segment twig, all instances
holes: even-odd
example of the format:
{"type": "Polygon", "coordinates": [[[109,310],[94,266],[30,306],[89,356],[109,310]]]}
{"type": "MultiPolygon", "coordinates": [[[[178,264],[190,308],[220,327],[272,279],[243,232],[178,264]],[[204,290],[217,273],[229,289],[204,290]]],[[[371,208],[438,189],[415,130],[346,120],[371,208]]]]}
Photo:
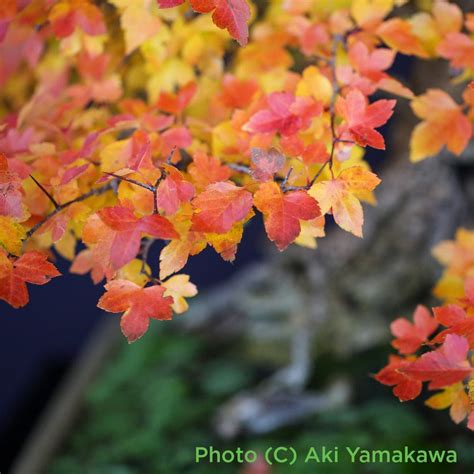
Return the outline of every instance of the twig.
{"type": "Polygon", "coordinates": [[[115,190],[116,181],[112,181],[101,187],[93,189],[86,193],[74,199],[62,204],[58,204],[54,210],[48,214],[40,221],[31,228],[26,234],[25,240],[29,238],[38,230],[49,220],[60,212],[74,203],[81,202],[89,198],[89,197],[101,195],[110,190],[115,190]]]}
{"type": "Polygon", "coordinates": [[[250,175],[252,174],[252,170],[247,166],[233,163],[227,163],[226,166],[235,171],[250,175]]]}
{"type": "Polygon", "coordinates": [[[52,203],[56,209],[60,206],[59,205],[52,195],[49,193],[39,181],[35,179],[33,175],[30,175],[31,178],[35,183],[48,198],[52,203]]]}
{"type": "Polygon", "coordinates": [[[140,182],[133,179],[114,174],[115,173],[103,172],[106,174],[110,176],[112,176],[120,180],[125,181],[130,183],[144,188],[152,192],[156,189],[152,186],[145,183],[140,182]]]}

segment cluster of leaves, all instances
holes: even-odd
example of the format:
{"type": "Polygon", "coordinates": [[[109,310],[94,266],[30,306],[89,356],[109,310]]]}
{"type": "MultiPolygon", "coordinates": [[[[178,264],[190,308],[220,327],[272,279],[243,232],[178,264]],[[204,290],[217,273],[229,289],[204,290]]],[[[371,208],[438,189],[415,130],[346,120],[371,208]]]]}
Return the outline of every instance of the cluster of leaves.
{"type": "Polygon", "coordinates": [[[432,90],[418,98],[387,72],[399,52],[424,58],[443,56],[463,71],[461,80],[469,80],[473,67],[472,19],[453,4],[436,0],[430,12],[420,12],[410,18],[388,17],[401,0],[321,2],[294,0],[270,2],[262,12],[245,0],[133,0],[5,0],[0,13],[0,197],[0,297],[17,308],[29,302],[26,283],[43,284],[59,274],[47,258],[54,258],[53,250],[72,261],[71,272],[90,273],[95,284],[106,278],[106,292],[97,304],[108,312],[124,312],[120,325],[129,342],[140,338],[148,328],[150,318],[166,320],[188,308],[185,299],[197,293],[186,274],[179,274],[189,258],[211,245],[226,261],[234,261],[245,223],[261,212],[269,239],[281,250],[293,243],[314,248],[317,238],[324,236],[325,216],[331,214],[340,228],[362,237],[363,215],[361,201],[375,204],[374,190],[380,181],[363,158],[365,148],[386,149],[383,137],[378,130],[392,116],[395,100],[369,100],[374,93],[382,90],[412,100],[414,112],[423,119],[412,134],[412,159],[417,160],[436,153],[442,146],[460,154],[472,134],[472,90],[464,93],[465,106],[458,105],[442,91],[432,90]],[[147,261],[150,247],[157,241],[164,241],[159,264],[147,261]],[[231,36],[238,40],[244,48],[236,48],[231,36]],[[255,17],[250,34],[246,23],[255,17]]]}
{"type": "Polygon", "coordinates": [[[392,323],[391,330],[395,338],[392,343],[393,347],[398,350],[399,355],[390,357],[388,365],[375,376],[377,380],[386,385],[393,386],[393,392],[402,401],[413,400],[421,394],[423,382],[429,382],[428,390],[443,389],[426,401],[426,405],[434,409],[450,408],[450,416],[454,422],[459,423],[468,418],[468,429],[474,430],[474,360],[472,352],[474,348],[474,231],[459,229],[455,241],[443,241],[434,248],[434,256],[446,267],[443,275],[434,290],[435,295],[444,300],[445,305],[433,308],[432,315],[426,307],[420,305],[414,312],[413,323],[402,317],[392,323]],[[419,355],[420,349],[424,354],[419,355]]]}

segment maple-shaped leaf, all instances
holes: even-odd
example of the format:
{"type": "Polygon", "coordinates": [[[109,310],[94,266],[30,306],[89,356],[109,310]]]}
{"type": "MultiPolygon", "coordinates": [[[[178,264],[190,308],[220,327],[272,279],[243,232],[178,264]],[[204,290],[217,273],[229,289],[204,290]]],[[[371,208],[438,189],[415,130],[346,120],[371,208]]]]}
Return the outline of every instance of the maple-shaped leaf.
{"type": "Polygon", "coordinates": [[[106,29],[103,17],[100,9],[88,0],[61,0],[55,3],[49,14],[49,20],[56,37],[63,38],[70,36],[78,26],[89,35],[101,35],[106,33],[106,29]]]}
{"type": "Polygon", "coordinates": [[[392,322],[390,327],[392,334],[397,338],[392,342],[392,346],[398,350],[400,354],[406,355],[415,353],[428,339],[438,327],[438,323],[434,317],[432,317],[430,312],[424,305],[419,305],[416,309],[413,316],[414,323],[412,323],[405,318],[400,318],[392,322]]]}
{"type": "Polygon", "coordinates": [[[195,213],[192,219],[192,230],[200,232],[217,233],[224,233],[230,230],[235,223],[244,219],[252,209],[252,194],[243,188],[235,185],[229,182],[220,182],[208,185],[206,189],[195,198],[192,202],[195,213]]]}
{"type": "Polygon", "coordinates": [[[188,310],[188,304],[185,298],[193,297],[197,295],[197,289],[195,285],[189,281],[189,275],[182,274],[178,275],[175,275],[161,284],[166,290],[164,294],[166,296],[171,296],[173,299],[172,309],[177,314],[181,314],[188,310]]]}
{"type": "Polygon", "coordinates": [[[423,354],[419,359],[407,366],[400,369],[401,372],[419,381],[423,382],[430,381],[429,389],[443,388],[463,380],[472,374],[473,370],[467,359],[469,350],[469,344],[466,338],[454,334],[450,334],[446,336],[444,344],[437,350],[423,354]]]}
{"type": "Polygon", "coordinates": [[[101,209],[96,216],[91,216],[86,224],[83,234],[83,241],[91,245],[96,244],[96,248],[94,248],[95,260],[103,263],[104,270],[108,269],[117,270],[137,256],[139,250],[142,234],[146,234],[159,239],[176,239],[178,235],[173,226],[167,219],[157,214],[146,216],[139,218],[127,207],[118,205],[101,209]],[[100,218],[102,225],[97,221],[96,217],[100,218]]]}
{"type": "Polygon", "coordinates": [[[156,35],[160,29],[161,25],[161,20],[150,12],[152,0],[110,0],[110,2],[120,10],[120,20],[121,26],[124,32],[126,48],[125,53],[128,55],[146,41],[156,35]]]}
{"type": "Polygon", "coordinates": [[[418,381],[400,370],[408,366],[412,363],[410,361],[401,357],[390,355],[388,365],[382,369],[375,375],[375,379],[381,383],[388,386],[393,386],[393,393],[401,401],[407,401],[415,399],[420,395],[422,388],[422,382],[418,381]]]}
{"type": "Polygon", "coordinates": [[[69,270],[70,272],[75,274],[84,275],[90,272],[92,281],[96,284],[105,278],[104,268],[97,262],[95,260],[91,249],[84,249],[78,253],[75,257],[73,262],[69,270]]]}
{"type": "Polygon", "coordinates": [[[452,32],[447,34],[438,46],[437,51],[443,57],[450,60],[453,67],[456,68],[463,68],[474,69],[474,41],[468,35],[458,32],[452,32]]]}
{"type": "Polygon", "coordinates": [[[192,243],[188,240],[174,239],[161,250],[160,257],[160,279],[164,279],[182,269],[187,262],[192,248],[192,243]]]}
{"type": "Polygon", "coordinates": [[[6,216],[0,215],[0,249],[3,247],[8,253],[12,254],[17,255],[21,253],[22,246],[22,242],[26,235],[25,230],[22,225],[17,222],[13,218],[6,216]]]}
{"type": "Polygon", "coordinates": [[[45,284],[55,277],[60,275],[60,273],[53,264],[47,261],[47,255],[40,252],[34,251],[27,252],[17,259],[8,258],[4,253],[0,251],[0,298],[16,308],[24,306],[29,302],[29,295],[26,283],[41,285],[45,284]]]}
{"type": "Polygon", "coordinates": [[[184,178],[181,172],[172,166],[164,165],[164,168],[166,172],[166,178],[161,181],[157,189],[157,204],[158,208],[163,209],[166,214],[170,215],[175,213],[179,208],[182,203],[190,201],[193,197],[195,192],[194,186],[184,178]]]}
{"type": "Polygon", "coordinates": [[[251,151],[251,159],[253,167],[252,170],[252,176],[258,181],[267,181],[273,179],[274,175],[284,166],[285,158],[279,151],[274,148],[270,148],[269,151],[258,148],[253,148],[251,151]]]}
{"type": "Polygon", "coordinates": [[[196,152],[193,157],[193,163],[189,164],[188,171],[189,173],[198,187],[202,188],[212,183],[226,181],[232,174],[231,169],[221,164],[218,158],[206,154],[202,152],[196,152]]]}
{"type": "Polygon", "coordinates": [[[227,107],[233,109],[245,109],[251,102],[253,97],[258,89],[258,83],[254,80],[239,79],[230,74],[226,74],[222,81],[222,90],[219,96],[220,101],[227,107]]]}
{"type": "Polygon", "coordinates": [[[23,198],[22,186],[20,176],[12,170],[10,170],[8,160],[4,154],[0,153],[0,215],[13,217],[21,219],[26,215],[26,211],[22,202],[23,198]]]}
{"type": "Polygon", "coordinates": [[[270,240],[274,242],[279,250],[282,251],[297,238],[301,231],[300,220],[313,220],[321,214],[318,204],[306,191],[300,190],[284,193],[276,182],[268,182],[260,185],[259,189],[254,196],[254,203],[257,209],[263,213],[266,232],[270,240]]]}
{"type": "Polygon", "coordinates": [[[309,97],[295,97],[292,93],[286,92],[274,92],[267,97],[267,102],[268,108],[256,112],[242,128],[245,131],[253,133],[279,133],[285,136],[294,134],[300,130],[308,128],[311,123],[312,118],[321,114],[323,109],[321,103],[316,101],[309,97]]]}
{"type": "Polygon", "coordinates": [[[474,347],[474,317],[467,315],[464,309],[454,304],[450,304],[440,307],[434,308],[433,310],[437,321],[442,325],[449,328],[439,333],[434,339],[433,342],[438,343],[443,342],[449,334],[456,334],[460,336],[464,336],[468,341],[470,346],[474,347]]]}
{"type": "Polygon", "coordinates": [[[181,114],[191,101],[196,93],[197,89],[197,84],[194,82],[190,82],[185,85],[175,94],[164,91],[160,93],[160,95],[156,104],[157,108],[161,110],[170,114],[177,115],[181,114]]]}
{"type": "Polygon", "coordinates": [[[362,207],[359,199],[366,193],[374,190],[376,186],[380,183],[380,179],[373,173],[360,166],[354,166],[344,170],[334,179],[315,183],[309,191],[309,194],[317,200],[323,214],[332,211],[335,222],[343,229],[359,237],[362,237],[363,215],[362,207]]]}
{"type": "Polygon", "coordinates": [[[380,25],[377,29],[377,33],[388,46],[392,49],[407,55],[415,55],[422,58],[427,58],[428,55],[420,40],[414,33],[414,26],[408,21],[401,18],[391,18],[380,25]]]}
{"type": "Polygon", "coordinates": [[[467,117],[463,114],[462,109],[446,92],[438,89],[430,89],[424,94],[417,97],[410,103],[415,115],[424,120],[413,129],[410,141],[410,159],[415,162],[438,154],[444,145],[448,150],[457,155],[461,154],[466,147],[472,135],[472,126],[467,117]]]}
{"type": "Polygon", "coordinates": [[[456,384],[446,387],[443,391],[432,396],[424,403],[432,409],[442,410],[443,409],[450,408],[450,418],[457,424],[461,423],[471,412],[471,406],[470,401],[463,383],[456,383],[456,384]]]}
{"type": "Polygon", "coordinates": [[[100,298],[97,306],[106,311],[114,313],[123,313],[120,324],[122,332],[130,344],[145,334],[149,326],[150,319],[164,320],[168,320],[172,319],[172,308],[173,298],[168,296],[163,296],[166,290],[164,287],[156,285],[143,288],[133,282],[126,280],[112,280],[105,285],[106,293],[100,298]]]}
{"type": "Polygon", "coordinates": [[[396,101],[383,99],[370,104],[360,90],[356,89],[352,89],[344,98],[339,96],[337,104],[337,111],[347,121],[347,132],[343,129],[343,138],[347,135],[349,139],[353,139],[359,145],[365,147],[367,145],[377,149],[385,150],[385,143],[382,135],[374,129],[385,124],[392,115],[396,101]]]}
{"type": "MultiPolygon", "coordinates": [[[[246,0],[190,0],[193,10],[199,13],[208,13],[212,12],[212,20],[220,29],[227,29],[230,35],[239,42],[242,47],[248,43],[248,28],[247,23],[250,18],[250,9],[246,0]]],[[[157,0],[158,4],[161,8],[171,8],[183,4],[185,0],[157,0]]]]}

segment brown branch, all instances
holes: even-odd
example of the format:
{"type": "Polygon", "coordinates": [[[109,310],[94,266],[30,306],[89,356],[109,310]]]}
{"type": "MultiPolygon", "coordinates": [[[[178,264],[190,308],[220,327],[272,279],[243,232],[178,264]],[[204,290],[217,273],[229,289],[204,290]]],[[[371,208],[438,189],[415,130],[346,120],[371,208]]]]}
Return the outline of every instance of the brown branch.
{"type": "Polygon", "coordinates": [[[37,181],[33,175],[30,175],[30,177],[41,190],[48,198],[52,203],[56,209],[60,206],[59,205],[52,195],[47,191],[41,183],[38,180],[37,181]]]}
{"type": "Polygon", "coordinates": [[[95,188],[84,194],[63,204],[58,204],[54,210],[48,214],[40,221],[31,228],[26,234],[25,240],[29,239],[33,234],[37,231],[48,221],[60,212],[75,203],[84,201],[90,197],[95,196],[101,195],[110,190],[115,190],[116,181],[112,181],[99,188],[95,188]]]}
{"type": "Polygon", "coordinates": [[[110,176],[112,176],[118,179],[118,180],[125,181],[132,184],[142,187],[152,192],[156,189],[152,186],[145,183],[143,183],[133,179],[114,174],[115,173],[103,172],[106,174],[110,176]]]}

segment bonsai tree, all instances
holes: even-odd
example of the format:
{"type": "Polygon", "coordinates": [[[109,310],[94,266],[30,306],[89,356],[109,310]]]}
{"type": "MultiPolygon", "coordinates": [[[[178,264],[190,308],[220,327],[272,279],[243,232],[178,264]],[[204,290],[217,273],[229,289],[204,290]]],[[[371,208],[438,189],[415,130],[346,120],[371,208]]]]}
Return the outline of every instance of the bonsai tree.
{"type": "MultiPolygon", "coordinates": [[[[437,0],[425,11],[414,11],[399,1],[372,2],[365,0],[318,2],[300,0],[254,3],[244,0],[106,0],[6,0],[0,13],[0,174],[0,298],[17,308],[29,301],[27,284],[43,284],[60,275],[53,263],[55,253],[71,261],[71,273],[90,274],[95,284],[105,281],[105,290],[97,306],[112,313],[121,313],[120,328],[130,343],[146,333],[151,319],[169,320],[188,309],[187,299],[198,292],[182,270],[189,258],[210,246],[226,261],[234,261],[246,224],[261,213],[268,238],[282,252],[291,245],[315,248],[329,221],[359,238],[364,234],[364,213],[361,202],[376,205],[374,191],[381,181],[364,157],[367,147],[385,151],[385,140],[379,129],[393,116],[396,100],[409,103],[419,121],[404,144],[414,162],[436,155],[443,149],[460,156],[471,140],[473,118],[474,18],[452,2],[437,0]],[[399,53],[426,61],[439,57],[449,62],[462,89],[454,98],[447,91],[435,88],[416,94],[388,72],[399,53]],[[148,258],[151,246],[161,246],[159,263],[148,258]],[[390,99],[372,97],[386,92],[390,99]]],[[[463,243],[438,246],[437,256],[448,266],[447,274],[442,297],[457,304],[436,311],[434,320],[425,309],[417,309],[414,326],[403,319],[391,325],[400,354],[376,378],[394,388],[401,400],[417,397],[423,380],[444,391],[429,402],[435,408],[452,405],[455,422],[470,414],[472,401],[467,392],[472,369],[467,354],[472,349],[470,267],[462,265],[463,243]],[[440,323],[448,328],[432,337],[440,323]],[[417,360],[414,353],[429,350],[417,360]],[[466,279],[466,293],[459,282],[466,279]]]]}

